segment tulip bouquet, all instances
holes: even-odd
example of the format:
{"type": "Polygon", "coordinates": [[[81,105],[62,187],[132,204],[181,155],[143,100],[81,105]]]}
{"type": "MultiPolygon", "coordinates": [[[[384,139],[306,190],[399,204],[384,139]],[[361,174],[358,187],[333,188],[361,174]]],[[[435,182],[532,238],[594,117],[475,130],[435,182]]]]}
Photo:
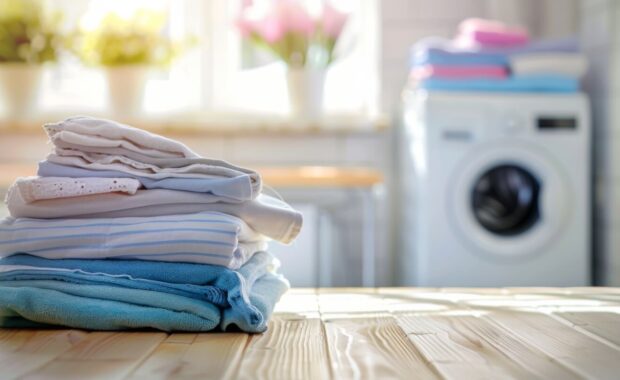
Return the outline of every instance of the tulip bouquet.
{"type": "Polygon", "coordinates": [[[242,35],[257,45],[270,51],[290,67],[297,68],[309,67],[314,68],[325,68],[331,64],[335,58],[334,50],[337,42],[347,21],[348,15],[336,9],[329,2],[325,2],[319,15],[313,16],[299,1],[291,0],[274,0],[267,5],[263,6],[253,5],[244,9],[237,21],[237,25],[242,35]]]}

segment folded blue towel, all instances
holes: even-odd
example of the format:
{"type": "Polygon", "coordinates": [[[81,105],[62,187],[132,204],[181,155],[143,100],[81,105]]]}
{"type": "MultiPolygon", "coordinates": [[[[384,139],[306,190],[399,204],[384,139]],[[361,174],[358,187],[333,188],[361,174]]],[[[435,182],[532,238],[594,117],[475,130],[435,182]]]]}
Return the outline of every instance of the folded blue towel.
{"type": "Polygon", "coordinates": [[[182,263],[167,263],[132,260],[50,260],[27,255],[16,255],[0,260],[0,326],[11,327],[39,326],[44,324],[101,330],[114,330],[132,328],[154,328],[166,331],[207,331],[217,328],[224,330],[234,325],[246,332],[264,332],[275,304],[288,287],[286,280],[271,271],[274,266],[274,258],[266,252],[259,252],[237,271],[218,266],[182,263]]]}
{"type": "Polygon", "coordinates": [[[542,40],[533,42],[522,46],[506,48],[472,47],[460,47],[451,40],[435,37],[429,37],[421,40],[412,46],[410,63],[412,67],[426,65],[458,65],[462,66],[475,65],[496,65],[509,66],[509,56],[545,52],[579,52],[579,41],[574,37],[558,39],[542,40]]]}
{"type": "Polygon", "coordinates": [[[211,194],[227,198],[232,202],[240,202],[253,199],[254,195],[252,188],[250,176],[246,174],[242,174],[236,177],[189,178],[180,178],[172,177],[160,179],[156,179],[138,176],[119,171],[109,170],[94,170],[63,165],[47,161],[40,161],[37,175],[45,177],[91,177],[114,178],[136,178],[146,189],[166,189],[205,193],[211,194]]]}
{"type": "Polygon", "coordinates": [[[418,88],[429,90],[466,91],[514,92],[537,92],[560,93],[568,93],[577,92],[579,88],[579,84],[578,80],[572,77],[560,75],[546,75],[513,76],[502,80],[478,78],[479,79],[452,79],[430,78],[423,80],[418,83],[418,88]]]}
{"type": "Polygon", "coordinates": [[[452,41],[441,38],[432,37],[421,40],[411,47],[410,63],[412,67],[427,65],[458,65],[462,66],[475,65],[509,66],[508,56],[502,52],[471,50],[473,49],[464,49],[454,45],[452,41]]]}
{"type": "Polygon", "coordinates": [[[508,56],[502,53],[486,52],[452,51],[445,50],[438,48],[429,48],[424,50],[415,52],[412,57],[411,66],[436,65],[456,65],[465,66],[478,65],[508,66],[508,56]]]}
{"type": "Polygon", "coordinates": [[[510,49],[503,51],[511,55],[518,55],[534,53],[576,53],[580,52],[580,44],[578,38],[574,37],[568,37],[564,38],[559,38],[535,41],[529,44],[519,47],[510,49]]]}

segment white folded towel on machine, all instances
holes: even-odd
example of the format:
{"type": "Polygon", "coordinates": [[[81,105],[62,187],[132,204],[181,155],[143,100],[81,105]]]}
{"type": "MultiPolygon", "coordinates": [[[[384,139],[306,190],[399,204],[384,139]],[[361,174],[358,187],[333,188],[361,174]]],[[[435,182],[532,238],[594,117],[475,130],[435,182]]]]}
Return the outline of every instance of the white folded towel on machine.
{"type": "Polygon", "coordinates": [[[588,66],[587,58],[583,54],[577,53],[551,52],[540,52],[536,53],[518,54],[509,57],[510,67],[514,75],[552,74],[560,75],[564,75],[576,78],[580,78],[586,73],[588,66]]]}

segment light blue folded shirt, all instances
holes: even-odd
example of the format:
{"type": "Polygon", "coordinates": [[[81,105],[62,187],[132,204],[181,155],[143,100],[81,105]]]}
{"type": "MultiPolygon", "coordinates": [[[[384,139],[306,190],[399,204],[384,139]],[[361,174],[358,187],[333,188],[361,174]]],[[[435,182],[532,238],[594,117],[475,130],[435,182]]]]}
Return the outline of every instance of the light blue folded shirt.
{"type": "Polygon", "coordinates": [[[235,327],[248,332],[264,332],[275,304],[288,288],[288,282],[280,276],[272,272],[274,258],[266,252],[259,252],[241,268],[235,271],[216,266],[195,264],[147,262],[131,260],[49,260],[27,255],[17,255],[0,260],[0,267],[5,268],[0,275],[0,327],[19,327],[47,325],[55,325],[98,330],[117,330],[131,328],[153,328],[165,331],[207,331],[218,328],[224,330],[235,327]]]}
{"type": "Polygon", "coordinates": [[[132,174],[119,171],[109,170],[94,170],[57,164],[46,160],[39,162],[38,175],[44,177],[69,177],[73,178],[84,177],[119,178],[133,178],[138,180],[146,189],[164,189],[188,191],[193,192],[213,194],[228,199],[232,202],[241,202],[253,199],[256,195],[252,188],[251,177],[246,174],[241,174],[235,177],[221,178],[182,178],[172,177],[160,179],[156,179],[132,175],[132,174]]]}

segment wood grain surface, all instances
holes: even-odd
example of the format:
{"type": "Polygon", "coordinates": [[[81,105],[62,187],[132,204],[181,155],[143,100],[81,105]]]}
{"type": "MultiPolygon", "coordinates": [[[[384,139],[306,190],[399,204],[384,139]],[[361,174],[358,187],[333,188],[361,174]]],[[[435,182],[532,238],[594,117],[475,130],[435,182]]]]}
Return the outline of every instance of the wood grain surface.
{"type": "Polygon", "coordinates": [[[75,330],[0,330],[0,378],[113,379],[439,379],[614,379],[620,378],[620,288],[532,288],[488,289],[355,288],[351,289],[294,289],[279,302],[267,333],[253,335],[232,332],[203,334],[185,333],[168,334],[152,331],[130,332],[90,332],[75,330]]]}

